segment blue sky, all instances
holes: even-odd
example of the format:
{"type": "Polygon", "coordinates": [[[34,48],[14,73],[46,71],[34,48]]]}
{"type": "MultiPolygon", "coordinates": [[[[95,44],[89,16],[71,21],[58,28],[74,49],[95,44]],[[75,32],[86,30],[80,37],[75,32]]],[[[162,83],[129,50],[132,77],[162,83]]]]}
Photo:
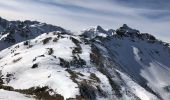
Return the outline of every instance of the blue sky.
{"type": "Polygon", "coordinates": [[[125,23],[134,28],[138,29],[142,32],[147,32],[152,34],[156,36],[160,39],[161,39],[170,43],[170,0],[1,0],[0,3],[0,16],[7,19],[12,20],[26,20],[24,19],[36,20],[64,27],[64,28],[69,29],[73,31],[79,31],[87,28],[92,27],[99,25],[107,29],[110,28],[116,29],[125,23]]]}

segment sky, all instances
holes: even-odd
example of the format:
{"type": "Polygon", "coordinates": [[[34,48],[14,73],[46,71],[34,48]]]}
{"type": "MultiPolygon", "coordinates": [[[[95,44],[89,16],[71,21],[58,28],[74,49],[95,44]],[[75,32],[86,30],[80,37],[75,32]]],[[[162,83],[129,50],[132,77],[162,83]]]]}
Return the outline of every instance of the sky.
{"type": "Polygon", "coordinates": [[[63,28],[76,32],[78,32],[85,29],[99,25],[106,29],[116,29],[123,25],[124,24],[126,24],[131,27],[139,30],[143,33],[149,33],[156,36],[157,38],[170,43],[170,0],[0,0],[0,16],[3,18],[10,20],[35,20],[63,27],[63,28]]]}

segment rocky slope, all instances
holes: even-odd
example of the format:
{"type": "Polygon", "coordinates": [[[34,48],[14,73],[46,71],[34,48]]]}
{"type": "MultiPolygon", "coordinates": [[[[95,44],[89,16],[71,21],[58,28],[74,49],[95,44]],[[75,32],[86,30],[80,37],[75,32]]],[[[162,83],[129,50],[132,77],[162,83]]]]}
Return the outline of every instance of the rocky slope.
{"type": "Polygon", "coordinates": [[[35,21],[28,21],[30,20],[22,21],[8,21],[0,17],[0,50],[2,50],[15,44],[21,42],[25,40],[32,39],[40,35],[41,34],[50,32],[55,31],[67,31],[62,28],[57,26],[49,25],[51,24],[42,23],[35,21]]]}
{"type": "MultiPolygon", "coordinates": [[[[15,38],[16,42],[7,46],[11,46],[8,48],[4,47],[0,52],[0,98],[15,100],[31,99],[54,100],[170,100],[170,79],[169,77],[170,73],[170,49],[168,44],[158,40],[152,35],[140,32],[125,25],[116,30],[111,29],[109,30],[105,30],[99,26],[98,27],[85,30],[79,35],[74,35],[74,33],[69,33],[62,28],[53,26],[56,29],[50,31],[45,29],[50,25],[42,26],[34,26],[35,30],[41,28],[45,30],[37,34],[30,32],[34,36],[29,38],[24,38],[17,40],[19,38],[15,38]],[[9,96],[13,99],[7,97],[9,96]]],[[[3,33],[7,30],[3,25],[1,21],[1,38],[9,33],[3,33]]]]}

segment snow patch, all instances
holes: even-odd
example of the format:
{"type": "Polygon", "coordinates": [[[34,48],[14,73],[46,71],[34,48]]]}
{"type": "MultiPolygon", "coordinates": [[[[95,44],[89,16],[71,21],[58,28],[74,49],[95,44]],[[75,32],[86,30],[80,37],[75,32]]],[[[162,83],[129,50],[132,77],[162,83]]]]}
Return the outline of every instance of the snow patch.
{"type": "Polygon", "coordinates": [[[26,95],[15,92],[11,91],[7,91],[2,89],[0,89],[0,100],[36,100],[31,97],[27,96],[26,95]]]}

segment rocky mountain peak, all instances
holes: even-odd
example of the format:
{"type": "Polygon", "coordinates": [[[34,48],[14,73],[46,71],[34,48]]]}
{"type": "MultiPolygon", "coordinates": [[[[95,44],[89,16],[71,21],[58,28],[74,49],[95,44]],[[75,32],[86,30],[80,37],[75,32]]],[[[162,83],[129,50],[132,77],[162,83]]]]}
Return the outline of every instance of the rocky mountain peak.
{"type": "Polygon", "coordinates": [[[106,33],[108,32],[101,27],[102,26],[98,26],[96,27],[96,31],[97,31],[101,33],[106,33]]]}
{"type": "Polygon", "coordinates": [[[130,26],[129,28],[127,24],[123,24],[122,28],[129,29],[130,29],[130,26]]]}

